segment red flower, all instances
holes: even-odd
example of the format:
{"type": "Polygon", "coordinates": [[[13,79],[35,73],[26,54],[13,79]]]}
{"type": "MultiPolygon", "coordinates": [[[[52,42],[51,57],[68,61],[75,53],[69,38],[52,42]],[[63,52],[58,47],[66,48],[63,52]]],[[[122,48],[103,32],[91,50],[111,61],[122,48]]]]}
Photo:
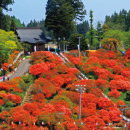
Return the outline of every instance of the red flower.
{"type": "Polygon", "coordinates": [[[0,101],[0,105],[4,105],[4,102],[1,98],[0,101]]]}
{"type": "Polygon", "coordinates": [[[107,110],[112,110],[114,107],[114,103],[110,100],[108,98],[100,97],[98,100],[98,104],[99,108],[100,108],[107,110]]]}
{"type": "Polygon", "coordinates": [[[9,63],[6,63],[2,64],[2,69],[6,71],[9,69],[9,63]]]}
{"type": "Polygon", "coordinates": [[[112,121],[118,122],[121,121],[122,118],[120,116],[121,113],[119,109],[116,108],[110,111],[109,112],[111,122],[112,121]]]}
{"type": "Polygon", "coordinates": [[[0,91],[3,90],[9,92],[10,90],[9,85],[5,82],[1,82],[0,85],[0,91]]]}
{"type": "Polygon", "coordinates": [[[35,76],[38,75],[39,75],[47,71],[48,69],[48,68],[47,64],[43,63],[39,63],[39,64],[32,65],[29,70],[29,74],[30,73],[35,76]]]}
{"type": "Polygon", "coordinates": [[[110,96],[117,98],[122,95],[120,93],[120,92],[116,90],[113,90],[109,92],[109,96],[112,97],[110,96]]]}

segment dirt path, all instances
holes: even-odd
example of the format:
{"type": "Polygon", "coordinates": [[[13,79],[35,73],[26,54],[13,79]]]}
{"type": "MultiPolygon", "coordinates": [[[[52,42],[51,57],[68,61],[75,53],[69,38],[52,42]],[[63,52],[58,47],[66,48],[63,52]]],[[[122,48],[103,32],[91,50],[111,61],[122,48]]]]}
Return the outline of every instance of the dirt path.
{"type": "Polygon", "coordinates": [[[18,77],[24,75],[24,73],[28,72],[30,65],[31,67],[30,60],[31,59],[25,59],[25,60],[21,62],[18,68],[15,73],[11,76],[10,75],[10,79],[12,79],[16,77],[18,77]]]}

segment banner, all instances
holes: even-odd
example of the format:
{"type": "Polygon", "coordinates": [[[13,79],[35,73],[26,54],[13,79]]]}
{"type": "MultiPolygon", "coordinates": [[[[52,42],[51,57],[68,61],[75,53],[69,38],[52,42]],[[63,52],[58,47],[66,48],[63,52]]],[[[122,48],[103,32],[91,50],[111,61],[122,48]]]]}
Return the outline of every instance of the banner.
{"type": "Polygon", "coordinates": [[[34,47],[34,52],[36,52],[36,44],[34,47]]]}

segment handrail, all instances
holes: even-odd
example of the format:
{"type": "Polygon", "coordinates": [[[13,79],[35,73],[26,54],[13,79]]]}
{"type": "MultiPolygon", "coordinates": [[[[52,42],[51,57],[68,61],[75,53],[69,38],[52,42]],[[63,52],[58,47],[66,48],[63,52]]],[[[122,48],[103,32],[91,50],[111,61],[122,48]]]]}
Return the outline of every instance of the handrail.
{"type": "MultiPolygon", "coordinates": [[[[17,62],[18,58],[23,54],[24,54],[24,51],[21,51],[13,62],[13,64],[17,62]]],[[[8,67],[11,67],[13,65],[11,64],[10,63],[8,67]]],[[[1,67],[0,71],[4,70],[2,69],[1,67]]]]}

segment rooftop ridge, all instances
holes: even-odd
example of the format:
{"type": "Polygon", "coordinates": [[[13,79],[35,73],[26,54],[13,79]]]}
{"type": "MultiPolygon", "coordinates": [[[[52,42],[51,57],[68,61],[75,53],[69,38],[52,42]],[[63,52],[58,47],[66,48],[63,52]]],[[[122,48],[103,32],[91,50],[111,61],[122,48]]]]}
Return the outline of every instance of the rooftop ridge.
{"type": "Polygon", "coordinates": [[[15,29],[38,29],[42,30],[41,27],[18,27],[15,29]]]}

